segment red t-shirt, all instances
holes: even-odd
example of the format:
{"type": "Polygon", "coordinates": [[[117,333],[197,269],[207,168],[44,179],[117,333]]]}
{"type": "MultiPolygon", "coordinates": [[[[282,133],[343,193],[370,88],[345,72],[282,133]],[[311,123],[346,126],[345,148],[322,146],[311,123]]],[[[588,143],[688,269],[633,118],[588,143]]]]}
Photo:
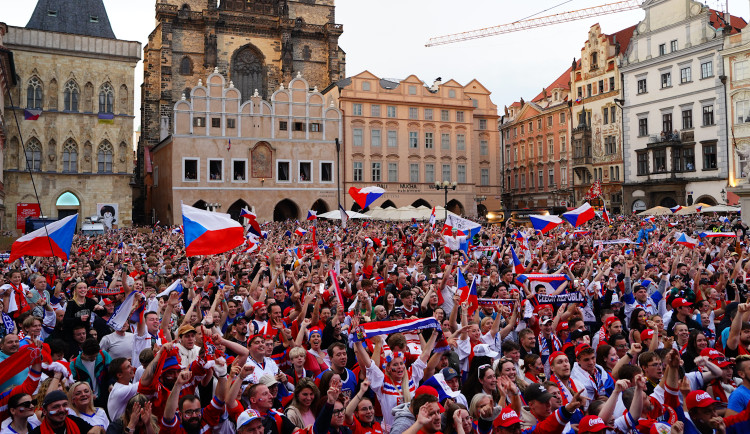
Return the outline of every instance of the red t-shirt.
{"type": "Polygon", "coordinates": [[[383,434],[382,428],[379,422],[373,420],[373,424],[371,427],[367,427],[363,426],[361,422],[355,417],[352,424],[347,424],[351,429],[354,434],[383,434]]]}

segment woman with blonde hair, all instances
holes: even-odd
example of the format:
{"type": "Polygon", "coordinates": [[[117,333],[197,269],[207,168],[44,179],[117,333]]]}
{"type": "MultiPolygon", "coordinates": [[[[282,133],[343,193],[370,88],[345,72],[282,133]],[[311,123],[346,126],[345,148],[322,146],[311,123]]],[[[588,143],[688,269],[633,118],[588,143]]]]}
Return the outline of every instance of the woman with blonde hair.
{"type": "Polygon", "coordinates": [[[109,420],[104,410],[94,406],[93,392],[89,384],[85,382],[79,381],[72,385],[68,391],[68,397],[69,403],[68,414],[79,417],[85,421],[90,425],[95,427],[100,426],[106,430],[109,425],[109,420]]]}
{"type": "Polygon", "coordinates": [[[112,422],[106,430],[106,434],[124,434],[127,427],[129,434],[156,434],[160,431],[156,417],[152,415],[152,404],[144,394],[135,394],[128,402],[122,416],[112,422]]]}
{"type": "Polygon", "coordinates": [[[313,413],[312,408],[318,401],[320,397],[320,391],[311,378],[303,377],[298,380],[293,393],[293,399],[286,411],[286,415],[298,428],[303,429],[313,425],[317,416],[313,413]]]}

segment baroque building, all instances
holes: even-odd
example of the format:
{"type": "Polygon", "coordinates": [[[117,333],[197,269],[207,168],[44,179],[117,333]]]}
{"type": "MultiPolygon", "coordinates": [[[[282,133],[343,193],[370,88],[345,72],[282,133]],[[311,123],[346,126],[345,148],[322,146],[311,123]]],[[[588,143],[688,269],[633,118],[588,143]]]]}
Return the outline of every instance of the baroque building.
{"type": "MultiPolygon", "coordinates": [[[[746,33],[732,34],[725,39],[723,49],[721,53],[725,70],[728,77],[726,88],[726,97],[728,105],[730,163],[729,182],[729,187],[739,187],[743,190],[750,188],[748,180],[750,176],[750,36],[746,33]]],[[[739,197],[733,192],[728,191],[726,197],[727,204],[733,205],[738,203],[739,197]]]]}
{"type": "Polygon", "coordinates": [[[310,86],[322,89],[345,75],[345,54],[337,44],[344,27],[335,23],[335,0],[215,0],[156,0],[156,26],[150,35],[144,51],[144,82],[142,90],[142,114],[141,137],[137,152],[136,183],[139,189],[134,205],[137,220],[155,222],[150,192],[153,181],[146,168],[146,147],[153,147],[166,138],[175,128],[173,116],[175,104],[184,96],[189,99],[199,79],[203,79],[216,69],[231,82],[242,98],[241,104],[248,101],[256,94],[267,101],[282,84],[288,83],[300,72],[310,86]]]}
{"type": "MultiPolygon", "coordinates": [[[[498,118],[497,107],[490,99],[490,92],[476,79],[463,86],[454,80],[443,82],[439,78],[429,86],[413,74],[400,81],[382,79],[366,71],[340,81],[323,92],[335,99],[344,115],[344,133],[342,143],[343,191],[353,186],[359,188],[376,184],[387,191],[375,205],[383,207],[424,206],[428,208],[446,205],[444,191],[437,191],[434,183],[446,181],[457,184],[455,189],[448,192],[447,209],[457,214],[485,217],[488,212],[500,210],[499,134],[496,128],[498,118]]],[[[360,212],[359,206],[344,195],[342,205],[360,212]]]]}
{"type": "Polygon", "coordinates": [[[95,215],[105,203],[119,211],[115,225],[131,224],[134,101],[133,96],[134,73],[141,49],[140,43],[115,39],[102,0],[62,0],[53,2],[39,1],[26,27],[9,26],[2,43],[13,52],[17,74],[15,87],[10,92],[11,98],[5,101],[6,119],[19,118],[20,132],[14,122],[6,122],[7,140],[3,151],[6,201],[5,227],[21,228],[24,220],[17,213],[36,201],[31,175],[33,175],[40,201],[41,213],[52,218],[61,218],[78,212],[82,218],[95,215]]]}
{"type": "Polygon", "coordinates": [[[570,174],[570,104],[569,100],[571,68],[568,69],[530,101],[526,101],[522,98],[505,108],[505,113],[499,126],[502,142],[504,187],[503,202],[506,211],[519,213],[526,210],[549,211],[556,214],[573,203],[570,174]]]}
{"type": "MultiPolygon", "coordinates": [[[[599,23],[590,28],[587,40],[581,50],[581,56],[571,72],[572,118],[573,127],[571,131],[573,184],[576,205],[583,203],[586,195],[593,182],[597,181],[601,183],[602,196],[609,210],[618,215],[622,210],[623,155],[622,140],[622,112],[620,99],[621,79],[619,70],[622,54],[626,51],[635,27],[632,26],[610,35],[602,33],[599,23]]],[[[589,200],[592,205],[601,205],[602,197],[589,200]]]]}

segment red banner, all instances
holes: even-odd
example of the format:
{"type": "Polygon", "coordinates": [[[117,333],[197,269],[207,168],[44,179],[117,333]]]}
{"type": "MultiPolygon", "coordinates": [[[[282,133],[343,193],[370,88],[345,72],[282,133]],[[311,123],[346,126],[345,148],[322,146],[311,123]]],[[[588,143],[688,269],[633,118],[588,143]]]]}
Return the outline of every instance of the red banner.
{"type": "Polygon", "coordinates": [[[35,203],[18,203],[16,207],[16,216],[17,220],[16,225],[17,229],[24,233],[25,230],[25,219],[28,217],[36,218],[40,217],[41,213],[39,204],[35,203]]]}

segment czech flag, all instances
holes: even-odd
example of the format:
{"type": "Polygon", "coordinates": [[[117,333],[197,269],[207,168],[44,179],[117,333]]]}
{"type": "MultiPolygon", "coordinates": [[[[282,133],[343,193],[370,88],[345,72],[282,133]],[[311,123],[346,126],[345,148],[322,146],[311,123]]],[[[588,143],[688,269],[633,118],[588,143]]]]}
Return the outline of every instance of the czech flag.
{"type": "Polygon", "coordinates": [[[171,284],[163,291],[155,296],[158,298],[165,296],[167,296],[172,292],[176,292],[180,294],[183,292],[182,279],[178,279],[171,284]]]}
{"type": "Polygon", "coordinates": [[[340,218],[342,223],[341,224],[342,229],[346,229],[349,217],[345,209],[339,203],[340,218]]]}
{"type": "Polygon", "coordinates": [[[696,213],[701,213],[702,211],[702,206],[698,205],[700,206],[696,206],[695,211],[696,209],[696,213]]]}
{"type": "Polygon", "coordinates": [[[550,231],[562,223],[563,220],[557,216],[553,215],[546,216],[542,215],[528,215],[535,230],[539,231],[542,235],[550,231]]]}
{"type": "Polygon", "coordinates": [[[602,218],[604,219],[607,224],[611,224],[611,220],[609,215],[606,209],[606,205],[604,203],[603,205],[602,218]]]}
{"type": "Polygon", "coordinates": [[[651,223],[654,223],[656,219],[656,217],[652,215],[652,216],[645,217],[643,220],[651,223]]]}
{"type": "Polygon", "coordinates": [[[299,227],[295,230],[294,234],[299,236],[303,236],[308,232],[300,227],[299,227]]]}
{"type": "Polygon", "coordinates": [[[536,283],[540,283],[547,287],[548,293],[554,291],[564,282],[570,278],[564,274],[539,274],[531,273],[529,274],[522,274],[517,276],[516,279],[520,284],[524,284],[527,281],[531,282],[532,290],[536,283]]]}
{"type": "Polygon", "coordinates": [[[192,256],[217,254],[226,252],[242,245],[245,241],[243,227],[228,214],[206,211],[182,204],[182,212],[186,254],[192,256]]]}
{"type": "Polygon", "coordinates": [[[683,207],[679,205],[677,205],[677,206],[669,208],[673,214],[681,210],[683,207]]]}
{"type": "Polygon", "coordinates": [[[461,236],[465,236],[472,238],[479,233],[481,229],[481,225],[470,220],[451,214],[446,219],[443,228],[443,235],[452,235],[453,228],[457,231],[456,235],[461,236]]]}
{"type": "Polygon", "coordinates": [[[258,237],[262,237],[262,232],[259,223],[257,222],[257,218],[256,214],[247,210],[243,208],[240,213],[240,218],[245,217],[248,222],[248,231],[254,234],[258,237]]]}
{"type": "Polygon", "coordinates": [[[514,273],[518,274],[522,274],[525,272],[525,268],[522,264],[520,260],[518,258],[512,246],[511,247],[512,260],[513,262],[514,273]]]}
{"type": "Polygon", "coordinates": [[[300,249],[299,246],[291,249],[288,249],[290,253],[291,253],[297,258],[302,258],[304,255],[304,249],[300,249]]]}
{"type": "Polygon", "coordinates": [[[563,214],[563,216],[572,226],[577,227],[587,222],[595,217],[595,213],[593,208],[587,202],[574,210],[563,214]]]}
{"type": "Polygon", "coordinates": [[[725,223],[730,223],[730,221],[728,217],[724,216],[720,216],[719,219],[720,222],[725,223]]]}
{"type": "Polygon", "coordinates": [[[685,233],[680,233],[676,238],[676,243],[679,244],[686,246],[692,249],[696,247],[698,245],[699,241],[686,235],[685,233]]]}
{"type": "Polygon", "coordinates": [[[700,233],[700,238],[727,237],[736,237],[736,234],[732,232],[704,232],[700,233]]]}
{"type": "Polygon", "coordinates": [[[350,187],[349,192],[350,195],[354,200],[363,210],[385,193],[385,190],[379,187],[373,186],[358,189],[354,187],[350,187]]]}
{"type": "Polygon", "coordinates": [[[64,260],[68,260],[72,244],[73,237],[76,229],[78,214],[75,214],[54,222],[19,238],[11,245],[11,253],[8,259],[8,263],[13,263],[16,259],[26,256],[49,257],[58,257],[64,260]]]}
{"type": "Polygon", "coordinates": [[[307,219],[305,219],[309,221],[312,220],[316,220],[317,218],[317,211],[309,210],[307,215],[307,219]]]}
{"type": "Polygon", "coordinates": [[[459,268],[458,272],[458,276],[457,289],[461,294],[460,301],[462,303],[467,303],[469,308],[467,313],[471,316],[478,307],[478,298],[476,288],[476,279],[472,280],[471,286],[467,285],[463,274],[459,268]]]}
{"type": "Polygon", "coordinates": [[[433,233],[436,225],[436,220],[435,207],[433,207],[429,220],[429,223],[431,227],[431,230],[433,233]]]}

